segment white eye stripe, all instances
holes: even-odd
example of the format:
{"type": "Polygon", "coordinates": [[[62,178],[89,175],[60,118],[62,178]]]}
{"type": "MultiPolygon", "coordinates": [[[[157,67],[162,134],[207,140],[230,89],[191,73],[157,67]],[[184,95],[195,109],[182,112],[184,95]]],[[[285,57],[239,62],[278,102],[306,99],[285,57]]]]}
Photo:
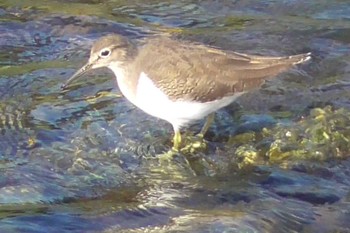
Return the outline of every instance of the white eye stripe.
{"type": "Polygon", "coordinates": [[[99,56],[103,58],[106,58],[110,56],[111,52],[112,51],[108,48],[105,48],[101,50],[99,56]]]}

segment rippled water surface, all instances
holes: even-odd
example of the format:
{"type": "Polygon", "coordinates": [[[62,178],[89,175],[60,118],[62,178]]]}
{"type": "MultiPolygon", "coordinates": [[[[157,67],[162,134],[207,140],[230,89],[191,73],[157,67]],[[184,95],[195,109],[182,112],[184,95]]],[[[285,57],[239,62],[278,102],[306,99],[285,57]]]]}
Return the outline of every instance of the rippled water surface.
{"type": "MultiPolygon", "coordinates": [[[[0,8],[0,232],[350,232],[350,171],[350,93],[350,1],[297,0],[265,1],[189,1],[49,0],[1,0],[0,8]],[[214,124],[206,136],[206,148],[170,154],[172,127],[166,122],[149,116],[136,108],[121,95],[111,72],[103,69],[92,72],[75,83],[68,91],[62,92],[60,86],[88,59],[90,46],[98,37],[113,32],[138,40],[156,34],[167,34],[179,39],[199,42],[229,50],[260,55],[289,55],[312,51],[312,61],[279,75],[275,80],[265,83],[261,88],[240,97],[239,104],[233,104],[217,113],[214,124]]],[[[185,130],[187,134],[198,132],[203,121],[185,130]]]]}

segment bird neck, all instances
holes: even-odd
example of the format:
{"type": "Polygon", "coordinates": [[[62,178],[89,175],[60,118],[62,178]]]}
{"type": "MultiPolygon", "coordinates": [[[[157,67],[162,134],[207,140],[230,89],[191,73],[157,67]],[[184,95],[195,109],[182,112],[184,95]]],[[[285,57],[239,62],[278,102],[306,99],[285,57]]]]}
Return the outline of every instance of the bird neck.
{"type": "Polygon", "coordinates": [[[128,65],[119,63],[117,62],[113,62],[115,63],[111,63],[108,67],[111,71],[112,70],[116,77],[117,82],[120,90],[124,96],[132,102],[133,102],[133,104],[136,97],[136,87],[137,89],[138,79],[139,75],[131,69],[128,65]]]}

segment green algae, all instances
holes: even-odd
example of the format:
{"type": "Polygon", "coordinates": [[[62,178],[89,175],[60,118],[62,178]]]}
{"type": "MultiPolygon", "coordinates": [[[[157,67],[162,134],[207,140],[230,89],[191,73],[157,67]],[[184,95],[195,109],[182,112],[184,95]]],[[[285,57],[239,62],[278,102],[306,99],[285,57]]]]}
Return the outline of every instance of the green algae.
{"type": "Polygon", "coordinates": [[[32,72],[38,70],[42,69],[59,68],[63,68],[72,67],[71,62],[54,60],[55,61],[51,61],[35,62],[21,65],[3,66],[0,67],[0,78],[5,77],[10,77],[18,75],[20,75],[32,72]]]}
{"type": "Polygon", "coordinates": [[[246,24],[253,20],[252,18],[241,16],[242,17],[236,16],[227,16],[222,20],[223,22],[223,26],[226,27],[233,28],[237,30],[242,29],[244,28],[246,24]]]}
{"type": "Polygon", "coordinates": [[[239,168],[249,165],[256,165],[262,162],[274,164],[281,164],[290,161],[303,161],[308,160],[321,162],[336,159],[347,159],[350,155],[350,114],[349,110],[343,108],[337,109],[333,109],[330,105],[323,108],[315,108],[310,111],[309,115],[303,117],[297,121],[290,124],[279,124],[271,128],[265,128],[259,132],[251,132],[235,135],[229,139],[229,144],[237,146],[234,153],[238,162],[239,168]]]}

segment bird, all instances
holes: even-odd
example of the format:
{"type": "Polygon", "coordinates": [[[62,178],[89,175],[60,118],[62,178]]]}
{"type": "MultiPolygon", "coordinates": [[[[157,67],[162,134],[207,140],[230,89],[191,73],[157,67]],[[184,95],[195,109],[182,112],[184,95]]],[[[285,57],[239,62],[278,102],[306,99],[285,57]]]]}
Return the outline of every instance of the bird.
{"type": "Polygon", "coordinates": [[[206,117],[207,119],[199,135],[203,137],[211,125],[216,111],[230,104],[243,94],[253,89],[260,87],[265,80],[271,79],[278,74],[287,70],[293,66],[310,60],[311,52],[289,56],[272,56],[250,55],[222,49],[200,43],[181,40],[162,35],[149,37],[138,43],[120,34],[110,34],[102,37],[93,43],[88,61],[83,67],[78,70],[60,87],[64,90],[68,88],[71,83],[92,69],[107,67],[114,73],[121,93],[134,105],[149,115],[162,119],[170,123],[174,129],[173,147],[176,151],[180,149],[182,141],[181,132],[182,128],[206,117]]]}

